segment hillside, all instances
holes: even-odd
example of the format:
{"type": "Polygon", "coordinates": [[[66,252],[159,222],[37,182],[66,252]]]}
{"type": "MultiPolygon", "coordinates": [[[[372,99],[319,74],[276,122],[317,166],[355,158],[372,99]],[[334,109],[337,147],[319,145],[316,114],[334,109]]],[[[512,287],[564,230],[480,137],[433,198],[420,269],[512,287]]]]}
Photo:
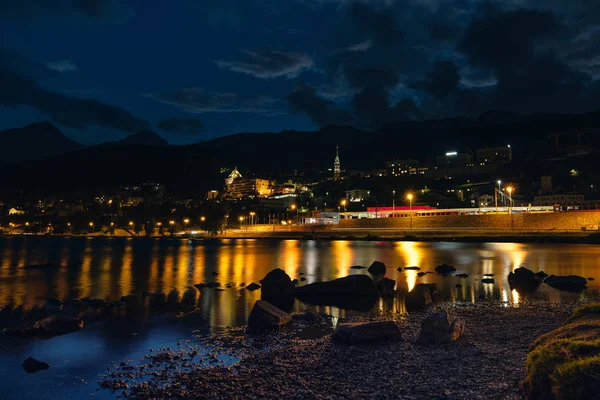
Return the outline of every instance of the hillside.
{"type": "Polygon", "coordinates": [[[41,122],[28,125],[24,127],[5,130],[0,132],[0,140],[2,144],[0,147],[0,160],[10,162],[29,161],[66,153],[82,149],[84,146],[68,138],[57,128],[49,122],[41,122]]]}

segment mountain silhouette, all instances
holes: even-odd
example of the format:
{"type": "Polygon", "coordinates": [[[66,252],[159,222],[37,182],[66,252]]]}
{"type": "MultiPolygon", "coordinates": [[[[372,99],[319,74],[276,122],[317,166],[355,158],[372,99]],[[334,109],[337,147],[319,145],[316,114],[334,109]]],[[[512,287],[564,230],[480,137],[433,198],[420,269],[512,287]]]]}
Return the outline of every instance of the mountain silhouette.
{"type": "Polygon", "coordinates": [[[15,162],[35,160],[66,153],[82,149],[84,146],[74,141],[63,134],[59,129],[49,122],[34,123],[21,128],[8,129],[0,132],[0,160],[8,162],[15,162]]]}

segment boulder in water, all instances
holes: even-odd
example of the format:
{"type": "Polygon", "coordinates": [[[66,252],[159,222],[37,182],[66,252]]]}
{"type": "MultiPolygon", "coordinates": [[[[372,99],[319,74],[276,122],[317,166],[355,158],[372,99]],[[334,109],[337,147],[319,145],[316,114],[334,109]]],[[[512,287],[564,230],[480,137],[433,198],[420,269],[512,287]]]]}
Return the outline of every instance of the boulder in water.
{"type": "Polygon", "coordinates": [[[581,291],[585,289],[587,285],[587,280],[582,277],[573,275],[565,276],[560,276],[550,275],[543,281],[550,286],[559,290],[570,291],[576,292],[581,291]]]}
{"type": "Polygon", "coordinates": [[[261,298],[266,298],[291,295],[294,289],[294,285],[291,278],[280,268],[276,268],[269,272],[261,281],[262,286],[261,291],[261,298]]]}
{"type": "Polygon", "coordinates": [[[455,272],[456,272],[456,268],[450,265],[444,264],[443,264],[436,267],[435,270],[438,274],[447,275],[451,274],[455,272]]]}
{"type": "Polygon", "coordinates": [[[246,289],[250,291],[254,291],[260,289],[261,287],[260,285],[253,282],[246,286],[246,289]]]}
{"type": "Polygon", "coordinates": [[[50,367],[47,363],[39,361],[29,356],[22,364],[23,369],[28,373],[35,373],[39,371],[48,369],[50,367]]]}
{"type": "Polygon", "coordinates": [[[374,261],[368,269],[369,273],[375,276],[381,276],[385,275],[386,271],[386,267],[384,263],[378,261],[374,261]]]}
{"type": "Polygon", "coordinates": [[[432,296],[432,289],[426,284],[417,284],[406,296],[405,301],[406,311],[411,312],[425,308],[433,303],[432,296]]]}
{"type": "Polygon", "coordinates": [[[519,292],[526,294],[532,293],[538,288],[542,281],[542,278],[534,273],[530,270],[524,267],[520,267],[509,273],[508,278],[509,285],[511,289],[515,289],[519,292]]]}
{"type": "Polygon", "coordinates": [[[58,336],[74,332],[82,329],[84,324],[82,319],[63,316],[51,316],[38,321],[34,324],[32,333],[47,336],[58,336]]]}
{"type": "Polygon", "coordinates": [[[384,278],[378,282],[377,285],[377,289],[381,297],[393,297],[395,293],[394,287],[395,288],[396,281],[388,278],[384,278]]]}

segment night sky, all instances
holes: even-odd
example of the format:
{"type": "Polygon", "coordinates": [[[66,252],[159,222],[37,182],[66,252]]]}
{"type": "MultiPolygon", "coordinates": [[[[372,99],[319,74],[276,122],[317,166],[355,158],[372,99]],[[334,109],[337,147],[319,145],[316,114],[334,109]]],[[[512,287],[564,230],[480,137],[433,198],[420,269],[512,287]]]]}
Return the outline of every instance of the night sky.
{"type": "Polygon", "coordinates": [[[280,131],[285,129],[312,130],[328,124],[344,124],[372,131],[387,121],[436,118],[460,115],[475,116],[492,108],[521,112],[584,112],[600,107],[600,0],[513,0],[491,1],[467,0],[134,0],[0,0],[0,129],[22,126],[32,122],[50,120],[73,139],[85,144],[114,140],[143,129],[152,129],[172,143],[189,143],[238,132],[280,131]]]}

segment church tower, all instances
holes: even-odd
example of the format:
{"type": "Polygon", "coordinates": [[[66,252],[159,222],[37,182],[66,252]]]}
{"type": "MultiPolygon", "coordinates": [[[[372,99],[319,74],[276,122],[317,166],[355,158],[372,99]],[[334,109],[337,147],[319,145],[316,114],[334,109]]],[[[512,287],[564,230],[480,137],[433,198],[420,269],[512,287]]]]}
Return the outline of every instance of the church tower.
{"type": "Polygon", "coordinates": [[[339,148],[337,144],[336,147],[336,156],[334,162],[334,180],[336,181],[340,179],[341,171],[340,161],[339,156],[339,148]]]}

